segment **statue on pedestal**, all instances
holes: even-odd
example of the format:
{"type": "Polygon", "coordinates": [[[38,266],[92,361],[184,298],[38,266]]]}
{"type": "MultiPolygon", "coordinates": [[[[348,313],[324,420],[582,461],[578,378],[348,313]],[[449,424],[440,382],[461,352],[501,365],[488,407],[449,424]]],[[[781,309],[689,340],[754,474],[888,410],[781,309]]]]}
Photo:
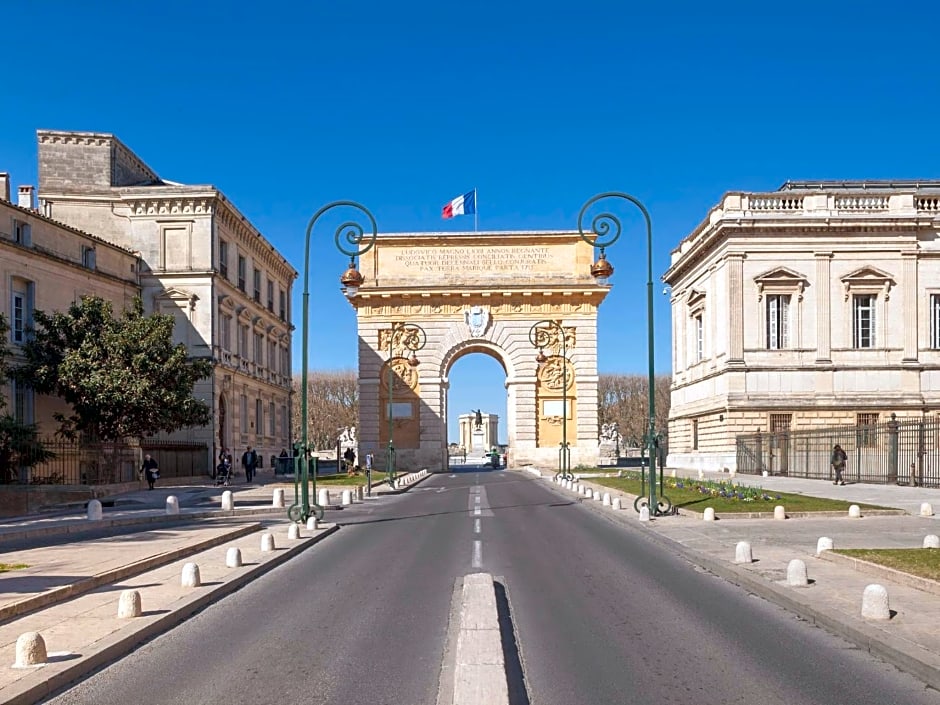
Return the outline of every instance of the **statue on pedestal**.
{"type": "Polygon", "coordinates": [[[482,418],[482,414],[481,409],[478,409],[474,412],[475,416],[475,426],[477,429],[481,429],[483,424],[482,418]]]}

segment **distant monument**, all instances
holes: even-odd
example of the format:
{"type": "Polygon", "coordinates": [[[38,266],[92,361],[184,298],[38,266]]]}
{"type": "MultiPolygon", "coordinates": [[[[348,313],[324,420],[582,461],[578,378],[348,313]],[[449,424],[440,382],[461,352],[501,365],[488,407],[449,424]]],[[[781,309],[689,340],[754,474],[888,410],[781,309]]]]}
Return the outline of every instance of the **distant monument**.
{"type": "Polygon", "coordinates": [[[623,439],[619,431],[617,422],[602,424],[599,436],[599,449],[598,466],[612,466],[618,464],[620,449],[623,439]]]}
{"type": "Polygon", "coordinates": [[[467,414],[460,415],[459,422],[460,447],[467,451],[468,456],[483,456],[494,447],[498,447],[498,415],[486,413],[479,409],[467,414]]]}

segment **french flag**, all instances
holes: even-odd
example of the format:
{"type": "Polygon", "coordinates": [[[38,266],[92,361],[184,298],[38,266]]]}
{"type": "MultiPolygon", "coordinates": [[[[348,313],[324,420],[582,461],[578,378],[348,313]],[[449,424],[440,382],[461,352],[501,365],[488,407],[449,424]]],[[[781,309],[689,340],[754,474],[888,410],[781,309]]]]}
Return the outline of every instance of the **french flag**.
{"type": "Polygon", "coordinates": [[[455,198],[442,208],[442,218],[447,219],[461,215],[470,215],[476,213],[476,189],[455,198]]]}

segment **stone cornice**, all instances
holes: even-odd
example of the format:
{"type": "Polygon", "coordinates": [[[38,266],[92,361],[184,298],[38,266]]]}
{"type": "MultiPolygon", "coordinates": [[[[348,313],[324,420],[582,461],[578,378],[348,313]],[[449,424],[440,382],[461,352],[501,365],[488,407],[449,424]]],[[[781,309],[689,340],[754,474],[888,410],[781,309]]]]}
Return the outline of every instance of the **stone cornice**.
{"type": "Polygon", "coordinates": [[[472,306],[486,306],[491,313],[510,318],[515,315],[524,316],[535,313],[542,315],[554,314],[585,315],[594,316],[608,290],[591,290],[562,291],[436,292],[418,294],[401,292],[378,294],[359,294],[349,299],[360,317],[377,318],[400,315],[421,315],[433,318],[462,318],[466,309],[472,306]]]}
{"type": "Polygon", "coordinates": [[[277,272],[278,277],[286,281],[288,287],[299,273],[277,251],[233,204],[226,199],[223,194],[219,193],[218,204],[216,211],[216,221],[235,236],[237,241],[251,254],[253,258],[261,261],[268,269],[277,272]]]}

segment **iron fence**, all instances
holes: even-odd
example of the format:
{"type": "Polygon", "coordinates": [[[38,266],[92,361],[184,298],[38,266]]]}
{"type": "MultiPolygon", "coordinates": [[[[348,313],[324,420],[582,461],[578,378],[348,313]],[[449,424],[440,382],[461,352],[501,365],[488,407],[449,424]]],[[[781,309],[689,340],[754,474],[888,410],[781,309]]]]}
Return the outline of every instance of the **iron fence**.
{"type": "Polygon", "coordinates": [[[0,484],[57,485],[97,485],[137,481],[141,459],[144,453],[149,453],[156,459],[159,466],[161,479],[208,475],[208,451],[204,443],[145,440],[138,447],[119,442],[109,443],[92,443],[53,439],[41,441],[41,450],[17,456],[15,463],[0,469],[0,484]]]}
{"type": "Polygon", "coordinates": [[[893,414],[890,421],[868,425],[851,425],[801,430],[787,430],[765,433],[744,434],[736,437],[737,472],[745,474],[767,474],[812,479],[834,480],[831,458],[834,445],[840,445],[848,457],[843,475],[846,480],[880,484],[902,484],[932,487],[940,486],[940,418],[895,418],[893,414]]]}

